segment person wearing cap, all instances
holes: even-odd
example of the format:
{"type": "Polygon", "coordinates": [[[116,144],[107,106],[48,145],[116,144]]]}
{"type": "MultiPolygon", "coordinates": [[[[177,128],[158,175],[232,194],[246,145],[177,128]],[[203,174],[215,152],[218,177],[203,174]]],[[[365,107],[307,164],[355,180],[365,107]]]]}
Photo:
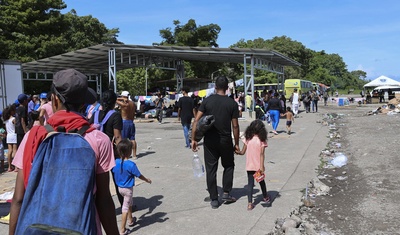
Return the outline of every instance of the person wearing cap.
{"type": "MultiPolygon", "coordinates": [[[[90,125],[86,119],[81,113],[85,103],[93,103],[96,97],[91,96],[88,87],[87,77],[74,69],[68,69],[57,72],[54,76],[52,84],[51,93],[52,106],[55,112],[53,116],[48,119],[48,123],[56,130],[63,127],[67,133],[68,131],[82,128],[83,126],[90,125]]],[[[96,171],[96,186],[95,205],[97,214],[96,218],[97,234],[102,234],[101,224],[107,234],[119,234],[118,226],[116,221],[115,206],[110,193],[109,186],[109,173],[115,165],[112,143],[106,134],[94,128],[89,128],[83,135],[95,152],[97,160],[96,171]]],[[[39,128],[35,128],[25,136],[15,156],[13,163],[18,169],[17,177],[10,212],[9,234],[14,234],[17,226],[18,217],[25,192],[25,183],[29,177],[30,169],[27,164],[31,162],[35,153],[31,150],[36,148],[40,139],[45,137],[47,133],[38,132],[39,128]],[[36,133],[32,132],[36,129],[36,133]],[[32,137],[36,139],[31,140],[32,137]]],[[[58,210],[63,211],[58,207],[53,209],[58,210]]],[[[62,202],[59,206],[65,206],[62,202]]]]}
{"type": "Polygon", "coordinates": [[[39,109],[39,119],[40,125],[45,125],[47,124],[47,120],[54,114],[52,106],[51,97],[51,92],[47,92],[49,93],[43,93],[40,95],[41,99],[41,105],[39,109]]]}
{"type": "Polygon", "coordinates": [[[38,104],[39,103],[35,108],[35,110],[37,110],[38,111],[40,107],[44,104],[48,102],[48,96],[50,96],[50,93],[42,92],[39,96],[39,100],[38,104]]]}
{"type": "Polygon", "coordinates": [[[18,97],[18,101],[20,105],[18,107],[16,110],[15,119],[15,126],[17,137],[17,148],[18,148],[25,134],[28,130],[27,125],[28,127],[28,117],[27,112],[28,96],[25,94],[20,94],[18,97]]]}
{"type": "Polygon", "coordinates": [[[120,96],[120,97],[117,98],[117,104],[120,108],[123,121],[123,128],[121,134],[123,139],[128,139],[132,142],[133,146],[132,151],[132,155],[133,159],[137,159],[137,144],[135,138],[135,134],[136,130],[134,120],[135,114],[136,116],[136,107],[135,103],[131,100],[129,98],[130,95],[128,91],[123,91],[120,96]]]}

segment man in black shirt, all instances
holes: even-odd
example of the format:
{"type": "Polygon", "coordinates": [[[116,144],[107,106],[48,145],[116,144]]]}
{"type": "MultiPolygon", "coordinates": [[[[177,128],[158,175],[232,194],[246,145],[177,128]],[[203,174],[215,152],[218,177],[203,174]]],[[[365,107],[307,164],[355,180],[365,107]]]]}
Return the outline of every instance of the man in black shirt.
{"type": "Polygon", "coordinates": [[[225,92],[228,88],[228,79],[225,77],[217,77],[215,84],[216,94],[210,96],[205,99],[200,106],[192,128],[192,149],[195,153],[197,150],[198,144],[195,140],[197,123],[203,115],[213,115],[215,119],[214,125],[204,134],[204,157],[207,181],[207,186],[211,201],[211,206],[214,210],[219,207],[218,193],[217,188],[217,181],[216,177],[219,159],[221,156],[221,163],[224,168],[223,177],[223,192],[222,201],[226,203],[231,203],[237,200],[229,194],[232,189],[234,169],[234,151],[240,151],[239,146],[239,128],[238,119],[239,113],[237,103],[226,95],[225,92]],[[231,135],[232,129],[233,127],[234,145],[232,143],[232,137],[231,135]]]}
{"type": "Polygon", "coordinates": [[[16,120],[15,126],[15,130],[17,135],[17,148],[18,148],[25,134],[28,130],[27,128],[28,124],[27,109],[28,100],[28,96],[24,94],[20,94],[18,97],[18,101],[20,104],[16,110],[15,120],[16,120]]]}
{"type": "Polygon", "coordinates": [[[195,113],[194,100],[190,97],[188,95],[190,88],[188,87],[183,87],[182,90],[183,97],[179,98],[178,105],[177,104],[178,110],[178,121],[180,120],[183,127],[184,134],[186,146],[185,147],[190,149],[190,145],[188,133],[189,131],[192,119],[193,118],[195,113]]]}

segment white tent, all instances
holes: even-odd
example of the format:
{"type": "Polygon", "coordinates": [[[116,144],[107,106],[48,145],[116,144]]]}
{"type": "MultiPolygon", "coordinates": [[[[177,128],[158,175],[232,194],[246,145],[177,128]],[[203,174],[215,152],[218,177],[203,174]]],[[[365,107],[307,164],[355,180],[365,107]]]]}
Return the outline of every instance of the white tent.
{"type": "Polygon", "coordinates": [[[363,86],[365,87],[369,87],[386,86],[400,86],[400,82],[397,81],[382,75],[382,76],[379,77],[368,83],[363,86]]]}

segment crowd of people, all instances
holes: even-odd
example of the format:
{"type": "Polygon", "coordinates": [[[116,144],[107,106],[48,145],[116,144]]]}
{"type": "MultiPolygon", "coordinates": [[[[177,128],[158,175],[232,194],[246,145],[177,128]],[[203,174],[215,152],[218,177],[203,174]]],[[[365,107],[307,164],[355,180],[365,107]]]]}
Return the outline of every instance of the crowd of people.
{"type": "Polygon", "coordinates": [[[247,109],[249,111],[253,111],[253,101],[255,102],[254,105],[255,118],[265,121],[272,126],[271,132],[276,135],[280,134],[277,130],[281,116],[287,118],[286,124],[287,134],[291,135],[291,126],[294,122],[294,118],[298,117],[299,110],[302,105],[305,113],[318,112],[318,107],[319,101],[323,101],[324,106],[328,105],[329,94],[327,90],[321,91],[315,89],[299,94],[297,89],[295,88],[287,101],[286,96],[275,90],[265,90],[259,94],[260,93],[255,92],[253,97],[249,94],[245,97],[244,93],[239,93],[235,99],[238,105],[239,113],[239,117],[241,117],[243,112],[247,109]],[[287,102],[288,100],[291,107],[287,107],[287,102]]]}
{"type": "MultiPolygon", "coordinates": [[[[106,234],[127,234],[130,230],[125,228],[127,224],[132,227],[135,222],[132,218],[132,188],[135,183],[135,178],[139,178],[151,184],[151,180],[143,176],[134,161],[125,161],[129,158],[137,159],[136,151],[137,147],[135,139],[135,125],[134,121],[136,105],[130,98],[129,92],[124,91],[118,96],[113,90],[108,90],[103,93],[100,102],[96,93],[88,86],[87,77],[74,69],[61,70],[54,75],[52,86],[50,92],[31,96],[20,94],[15,103],[8,106],[3,110],[0,128],[0,137],[7,146],[8,171],[17,172],[16,183],[9,216],[9,228],[10,234],[18,234],[25,223],[22,211],[28,206],[23,204],[26,191],[29,187],[30,169],[35,167],[33,163],[40,145],[47,136],[49,127],[58,132],[64,132],[68,133],[82,130],[82,136],[89,143],[95,154],[96,160],[95,195],[96,220],[97,234],[101,234],[102,226],[106,234]],[[115,211],[115,206],[112,199],[109,187],[109,172],[111,172],[120,205],[122,209],[122,220],[121,225],[117,226],[115,211]]],[[[1,170],[5,170],[4,155],[0,153],[1,161],[1,170]]]]}
{"type": "MultiPolygon", "coordinates": [[[[82,136],[90,145],[96,155],[96,194],[95,207],[97,212],[96,221],[97,232],[101,234],[101,224],[106,234],[126,234],[130,232],[125,226],[133,226],[135,222],[132,216],[132,189],[135,184],[135,177],[152,184],[152,180],[142,175],[134,161],[128,161],[129,158],[137,159],[135,134],[136,130],[134,119],[136,115],[136,106],[127,90],[118,95],[111,89],[103,92],[101,102],[98,96],[87,84],[87,77],[74,69],[67,69],[55,74],[50,92],[30,96],[23,94],[19,95],[16,103],[4,108],[2,115],[4,121],[0,128],[0,138],[4,138],[8,148],[8,171],[17,171],[17,179],[10,214],[10,235],[19,230],[19,216],[24,207],[23,203],[26,189],[29,185],[29,171],[38,147],[48,133],[42,129],[51,126],[54,130],[67,132],[82,131],[82,136]],[[122,211],[121,226],[117,226],[114,204],[111,197],[109,186],[109,171],[111,174],[122,211]]],[[[264,121],[271,126],[271,132],[276,136],[280,118],[286,118],[287,134],[291,135],[291,128],[299,111],[300,103],[302,101],[306,112],[318,112],[318,102],[321,97],[326,101],[325,94],[319,94],[315,91],[302,95],[298,94],[296,88],[289,99],[291,107],[286,107],[286,97],[273,90],[263,92],[261,96],[247,97],[240,93],[235,97],[227,96],[228,79],[222,76],[215,79],[215,93],[205,98],[199,103],[188,95],[191,89],[184,86],[181,90],[182,95],[175,105],[178,117],[183,129],[185,147],[197,153],[199,145],[195,137],[200,118],[212,114],[215,118],[215,122],[205,134],[203,143],[207,190],[209,194],[208,199],[213,209],[219,208],[221,202],[227,204],[236,202],[236,198],[231,195],[235,167],[234,154],[246,155],[246,170],[248,178],[248,210],[254,209],[253,196],[254,180],[260,184],[264,203],[272,201],[268,194],[264,173],[265,169],[264,163],[268,132],[264,121]],[[256,117],[245,130],[242,149],[240,149],[240,130],[238,120],[245,108],[251,109],[255,99],[256,117]],[[224,169],[222,179],[223,194],[218,196],[217,183],[217,170],[220,158],[224,169]],[[189,130],[192,126],[191,137],[189,130]]],[[[157,121],[162,124],[163,97],[161,93],[155,102],[157,110],[157,121]]],[[[4,169],[4,158],[1,165],[4,169]]]]}

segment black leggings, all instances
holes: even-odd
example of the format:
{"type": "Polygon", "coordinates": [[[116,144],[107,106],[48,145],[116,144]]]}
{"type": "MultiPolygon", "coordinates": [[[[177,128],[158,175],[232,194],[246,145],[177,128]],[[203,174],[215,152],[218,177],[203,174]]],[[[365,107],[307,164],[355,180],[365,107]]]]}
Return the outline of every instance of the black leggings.
{"type": "MultiPolygon", "coordinates": [[[[254,179],[253,175],[255,174],[255,171],[247,171],[248,181],[248,202],[251,203],[253,202],[253,195],[254,179]]],[[[266,185],[264,180],[263,180],[259,182],[262,191],[263,197],[263,198],[267,197],[267,192],[266,185]]]]}

